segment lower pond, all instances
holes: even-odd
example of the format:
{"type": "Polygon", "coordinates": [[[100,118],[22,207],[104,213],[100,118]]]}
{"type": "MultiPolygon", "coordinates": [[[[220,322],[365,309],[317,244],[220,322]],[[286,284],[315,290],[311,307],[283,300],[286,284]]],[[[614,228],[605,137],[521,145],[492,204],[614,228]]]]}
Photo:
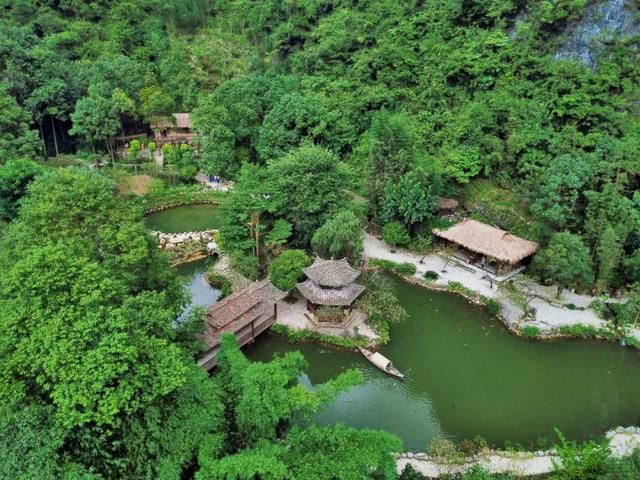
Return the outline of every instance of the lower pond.
{"type": "Polygon", "coordinates": [[[391,343],[381,351],[407,376],[405,380],[397,380],[372,367],[360,354],[334,350],[313,344],[289,344],[284,338],[265,335],[244,351],[254,360],[267,360],[274,354],[300,349],[309,363],[307,382],[320,383],[349,368],[355,368],[363,372],[365,383],[341,395],[337,401],[320,412],[315,419],[322,424],[342,423],[356,427],[367,427],[386,430],[401,436],[407,449],[423,451],[431,439],[442,436],[455,440],[471,439],[479,434],[492,444],[501,447],[507,440],[529,446],[540,439],[555,440],[554,427],[559,428],[568,438],[580,440],[600,435],[609,427],[636,425],[640,417],[640,354],[612,343],[583,340],[568,340],[549,342],[523,339],[511,333],[481,310],[450,294],[429,291],[394,279],[399,299],[410,315],[408,320],[391,328],[391,343]]]}
{"type": "Polygon", "coordinates": [[[145,216],[145,224],[152,230],[168,233],[177,233],[193,231],[201,231],[220,227],[222,215],[219,206],[215,204],[195,204],[168,208],[157,212],[151,213],[145,216]]]}
{"type": "MultiPolygon", "coordinates": [[[[265,334],[243,350],[252,360],[267,361],[275,354],[296,350],[301,351],[309,363],[308,374],[301,380],[309,384],[321,383],[352,367],[363,372],[364,384],[347,391],[315,417],[320,424],[343,423],[350,426],[383,429],[402,437],[406,449],[423,451],[430,440],[436,437],[446,437],[457,441],[481,436],[495,446],[502,446],[508,441],[530,446],[542,439],[555,440],[554,427],[558,428],[570,439],[582,440],[602,434],[610,427],[636,425],[640,417],[640,353],[612,343],[583,340],[566,340],[551,342],[529,340],[515,336],[481,310],[450,294],[429,291],[394,279],[393,283],[400,300],[410,315],[408,320],[391,328],[391,343],[381,350],[407,377],[399,381],[374,368],[358,353],[337,350],[309,343],[290,344],[285,338],[265,334]]],[[[201,291],[199,286],[192,292],[197,303],[201,291]]]]}

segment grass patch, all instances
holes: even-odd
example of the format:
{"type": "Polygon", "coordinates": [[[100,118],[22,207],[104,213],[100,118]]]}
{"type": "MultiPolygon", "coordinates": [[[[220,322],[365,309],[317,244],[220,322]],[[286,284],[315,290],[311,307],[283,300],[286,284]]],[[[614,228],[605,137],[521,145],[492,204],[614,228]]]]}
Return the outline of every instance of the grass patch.
{"type": "Polygon", "coordinates": [[[281,324],[275,324],[271,327],[271,331],[279,335],[285,336],[292,343],[303,341],[314,341],[325,344],[350,349],[354,349],[358,346],[366,347],[368,344],[367,340],[363,338],[362,339],[347,337],[342,337],[327,335],[306,329],[302,330],[295,330],[281,324]]]}
{"type": "Polygon", "coordinates": [[[217,301],[219,301],[231,294],[232,290],[232,283],[229,279],[222,275],[210,269],[206,274],[206,281],[213,287],[220,290],[221,294],[217,301]]]}
{"type": "Polygon", "coordinates": [[[119,192],[124,195],[133,194],[143,196],[149,193],[152,187],[152,183],[154,180],[150,175],[134,175],[132,176],[122,176],[117,179],[117,187],[119,192]]]}
{"type": "Polygon", "coordinates": [[[407,262],[399,263],[384,259],[373,258],[369,262],[370,265],[404,276],[412,276],[417,272],[417,268],[414,264],[407,262]]]}
{"type": "Polygon", "coordinates": [[[528,325],[528,326],[523,327],[521,331],[523,335],[529,338],[535,338],[539,336],[540,336],[540,329],[537,327],[528,325]]]}
{"type": "Polygon", "coordinates": [[[531,220],[529,205],[525,198],[517,193],[515,189],[501,187],[495,181],[487,179],[474,179],[466,185],[461,194],[461,202],[464,208],[472,212],[471,217],[480,221],[495,224],[516,234],[535,241],[540,241],[541,227],[531,220]]]}

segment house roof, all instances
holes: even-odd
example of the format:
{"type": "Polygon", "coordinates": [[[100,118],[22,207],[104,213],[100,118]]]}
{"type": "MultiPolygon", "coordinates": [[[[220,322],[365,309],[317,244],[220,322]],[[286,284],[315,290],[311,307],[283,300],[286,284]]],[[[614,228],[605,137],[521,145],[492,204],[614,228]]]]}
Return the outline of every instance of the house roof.
{"type": "Polygon", "coordinates": [[[327,287],[340,287],[345,286],[354,281],[360,275],[360,271],[355,269],[350,266],[346,258],[339,260],[326,260],[316,257],[312,265],[302,269],[306,276],[320,286],[327,287]]]}
{"type": "Polygon", "coordinates": [[[271,314],[273,310],[273,305],[287,296],[287,292],[281,291],[267,279],[253,283],[243,290],[237,291],[211,307],[204,317],[206,328],[203,337],[210,347],[219,343],[219,334],[229,332],[234,333],[248,324],[253,320],[265,314],[271,314]]]}
{"type": "Polygon", "coordinates": [[[190,113],[174,113],[173,115],[175,119],[177,128],[185,128],[190,129],[192,128],[192,124],[190,116],[190,113]]]}
{"type": "Polygon", "coordinates": [[[537,243],[521,238],[501,229],[492,226],[472,219],[467,219],[445,230],[433,229],[434,235],[460,245],[469,250],[507,263],[514,264],[536,252],[539,247],[537,243]]]}
{"type": "Polygon", "coordinates": [[[452,210],[458,207],[459,203],[458,199],[447,197],[442,197],[438,199],[438,208],[442,210],[452,210]]]}
{"type": "Polygon", "coordinates": [[[319,285],[311,279],[308,279],[303,282],[296,285],[302,295],[314,304],[334,306],[349,306],[365,289],[365,287],[354,282],[350,283],[345,286],[337,288],[325,288],[319,285]]]}
{"type": "Polygon", "coordinates": [[[152,128],[171,128],[175,127],[179,128],[192,129],[192,124],[190,116],[190,113],[174,113],[171,115],[175,118],[172,119],[168,117],[158,117],[154,119],[151,123],[152,128]]]}

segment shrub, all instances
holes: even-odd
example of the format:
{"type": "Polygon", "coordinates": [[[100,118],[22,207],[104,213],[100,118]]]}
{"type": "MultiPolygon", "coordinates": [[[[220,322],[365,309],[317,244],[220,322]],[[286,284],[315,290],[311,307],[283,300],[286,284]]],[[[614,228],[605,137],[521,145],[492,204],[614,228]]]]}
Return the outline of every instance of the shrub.
{"type": "Polygon", "coordinates": [[[411,239],[406,229],[400,222],[394,221],[386,224],[383,228],[383,238],[385,242],[392,246],[404,246],[408,244],[411,239]]]}
{"type": "Polygon", "coordinates": [[[592,337],[596,336],[599,332],[597,328],[590,325],[586,325],[576,324],[578,325],[567,326],[563,326],[558,330],[563,334],[578,337],[592,337]]]}
{"type": "Polygon", "coordinates": [[[500,314],[501,306],[499,302],[494,299],[488,299],[485,304],[485,308],[487,312],[489,315],[494,317],[500,314]]]}
{"type": "Polygon", "coordinates": [[[423,479],[422,475],[413,468],[411,464],[407,464],[404,469],[403,469],[399,478],[399,480],[421,480],[423,479]]]}
{"type": "Polygon", "coordinates": [[[523,327],[521,331],[526,337],[533,338],[537,337],[540,335],[540,331],[538,327],[528,325],[523,327]]]}
{"type": "Polygon", "coordinates": [[[461,463],[464,459],[464,457],[453,442],[444,438],[436,438],[431,440],[427,447],[427,452],[434,457],[448,464],[461,463]]]}
{"type": "Polygon", "coordinates": [[[580,445],[568,441],[557,428],[556,433],[560,440],[560,444],[555,447],[562,462],[554,462],[554,470],[559,480],[573,480],[595,478],[599,478],[604,471],[608,461],[610,451],[606,442],[602,443],[594,441],[590,441],[580,445]]]}
{"type": "Polygon", "coordinates": [[[433,281],[437,280],[439,278],[439,274],[437,272],[430,270],[429,270],[424,273],[424,277],[426,280],[433,281]]]}
{"type": "Polygon", "coordinates": [[[295,287],[296,283],[302,279],[303,275],[302,268],[309,266],[311,261],[308,255],[302,250],[284,250],[271,264],[269,270],[269,275],[270,279],[276,287],[284,291],[290,291],[295,287]]]}
{"type": "Polygon", "coordinates": [[[215,273],[212,269],[207,272],[205,279],[213,287],[220,290],[220,296],[218,299],[218,301],[232,293],[232,284],[230,280],[224,276],[216,272],[215,273]]]}
{"type": "Polygon", "coordinates": [[[404,276],[412,276],[417,272],[417,268],[414,264],[407,262],[398,263],[390,260],[382,259],[371,259],[369,263],[370,265],[382,268],[384,270],[390,271],[404,276]]]}

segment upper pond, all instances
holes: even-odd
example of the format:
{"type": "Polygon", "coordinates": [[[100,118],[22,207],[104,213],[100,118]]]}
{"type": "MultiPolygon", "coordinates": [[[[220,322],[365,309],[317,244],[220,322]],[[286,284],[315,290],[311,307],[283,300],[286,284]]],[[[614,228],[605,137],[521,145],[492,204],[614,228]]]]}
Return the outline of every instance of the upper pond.
{"type": "MultiPolygon", "coordinates": [[[[390,344],[381,351],[408,377],[402,381],[390,377],[371,366],[360,354],[336,350],[313,344],[290,344],[283,338],[265,334],[243,350],[253,360],[268,361],[276,353],[300,350],[309,362],[308,375],[301,379],[307,383],[319,384],[351,367],[363,372],[365,383],[348,391],[317,415],[316,420],[322,424],[342,423],[353,426],[383,429],[398,435],[403,439],[406,449],[423,451],[432,438],[442,436],[455,440],[470,439],[479,434],[497,447],[509,441],[529,446],[542,438],[555,440],[554,427],[558,427],[568,438],[579,440],[599,435],[610,427],[638,424],[640,411],[640,353],[611,343],[582,340],[547,342],[523,339],[512,334],[482,311],[454,295],[429,291],[393,279],[400,300],[410,315],[408,320],[392,328],[390,344]]],[[[184,270],[197,303],[201,303],[201,283],[193,282],[195,270],[184,270]]]]}
{"type": "Polygon", "coordinates": [[[201,231],[209,229],[219,228],[222,216],[218,205],[212,204],[196,204],[169,208],[146,215],[145,220],[146,224],[150,229],[167,233],[177,233],[193,231],[201,231]]]}

